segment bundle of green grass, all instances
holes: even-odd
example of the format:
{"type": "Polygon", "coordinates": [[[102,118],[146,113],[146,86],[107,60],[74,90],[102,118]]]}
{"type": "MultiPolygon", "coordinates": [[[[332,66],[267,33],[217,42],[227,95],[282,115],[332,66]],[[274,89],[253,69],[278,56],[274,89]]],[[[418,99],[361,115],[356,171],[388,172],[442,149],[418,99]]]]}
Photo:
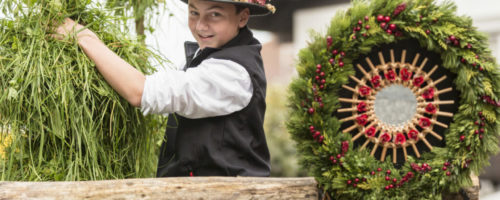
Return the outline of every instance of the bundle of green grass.
{"type": "Polygon", "coordinates": [[[136,40],[123,33],[106,11],[90,5],[91,0],[2,0],[0,6],[7,17],[0,18],[0,180],[23,181],[36,181],[59,180],[65,181],[152,177],[156,168],[158,144],[162,138],[162,125],[165,120],[157,116],[143,116],[139,109],[133,107],[110,87],[96,69],[94,63],[86,56],[73,39],[59,41],[50,36],[52,29],[66,17],[70,17],[94,31],[107,46],[140,71],[147,74],[154,71],[153,63],[162,63],[163,59],[136,40]]]}

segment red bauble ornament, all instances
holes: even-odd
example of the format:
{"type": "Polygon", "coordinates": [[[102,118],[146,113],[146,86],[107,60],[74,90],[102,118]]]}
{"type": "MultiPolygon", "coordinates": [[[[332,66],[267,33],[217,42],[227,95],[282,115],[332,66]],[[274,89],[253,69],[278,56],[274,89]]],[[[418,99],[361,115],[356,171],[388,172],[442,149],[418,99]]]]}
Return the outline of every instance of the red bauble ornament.
{"type": "Polygon", "coordinates": [[[389,16],[385,16],[384,19],[384,21],[388,23],[389,21],[390,23],[391,18],[389,16]]]}
{"type": "Polygon", "coordinates": [[[426,128],[430,126],[431,125],[431,121],[427,118],[425,117],[421,117],[423,118],[420,118],[419,124],[422,128],[426,128]]]}
{"type": "Polygon", "coordinates": [[[395,17],[397,16],[406,9],[406,3],[402,2],[404,3],[399,4],[395,9],[393,13],[394,18],[395,17]]]}
{"type": "Polygon", "coordinates": [[[357,117],[356,120],[357,123],[363,126],[366,125],[368,117],[368,115],[364,114],[362,115],[357,117]]]}
{"type": "Polygon", "coordinates": [[[371,88],[367,86],[362,86],[359,88],[359,92],[361,96],[367,96],[371,94],[371,88]]]}
{"type": "Polygon", "coordinates": [[[383,21],[380,25],[381,28],[385,30],[386,30],[386,28],[387,24],[384,22],[383,21]]]}
{"type": "Polygon", "coordinates": [[[397,27],[395,24],[390,24],[389,27],[390,30],[395,31],[396,31],[397,27]]]}
{"type": "Polygon", "coordinates": [[[384,16],[382,15],[378,15],[377,17],[377,21],[380,22],[384,21],[384,16]]]}

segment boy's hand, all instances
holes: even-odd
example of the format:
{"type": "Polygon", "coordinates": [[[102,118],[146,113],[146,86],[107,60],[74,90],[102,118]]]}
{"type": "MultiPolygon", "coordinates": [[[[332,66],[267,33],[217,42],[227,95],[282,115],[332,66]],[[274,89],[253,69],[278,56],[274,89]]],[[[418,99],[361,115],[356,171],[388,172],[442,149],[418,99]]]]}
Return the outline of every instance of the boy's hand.
{"type": "Polygon", "coordinates": [[[52,35],[55,38],[59,40],[64,40],[67,36],[74,37],[79,43],[83,38],[88,37],[93,38],[99,40],[96,34],[83,26],[68,18],[66,18],[63,23],[63,24],[59,25],[55,30],[56,33],[52,35]]]}

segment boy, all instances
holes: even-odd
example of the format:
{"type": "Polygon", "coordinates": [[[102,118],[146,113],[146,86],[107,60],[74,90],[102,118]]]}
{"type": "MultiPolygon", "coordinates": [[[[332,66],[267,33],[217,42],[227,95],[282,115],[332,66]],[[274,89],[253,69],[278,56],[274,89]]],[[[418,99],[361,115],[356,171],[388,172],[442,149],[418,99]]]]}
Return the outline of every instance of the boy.
{"type": "Polygon", "coordinates": [[[269,176],[270,172],[269,153],[263,129],[265,107],[266,81],[260,52],[261,46],[246,25],[251,15],[264,15],[274,12],[274,7],[263,0],[189,0],[189,29],[198,43],[185,42],[186,64],[182,71],[168,69],[146,77],[120,58],[105,46],[93,32],[69,19],[57,28],[55,37],[60,39],[76,30],[85,29],[76,35],[77,42],[90,59],[94,61],[99,71],[111,86],[134,106],[141,107],[142,113],[170,113],[166,132],[167,144],[162,144],[157,173],[157,177],[187,176],[269,176]]]}

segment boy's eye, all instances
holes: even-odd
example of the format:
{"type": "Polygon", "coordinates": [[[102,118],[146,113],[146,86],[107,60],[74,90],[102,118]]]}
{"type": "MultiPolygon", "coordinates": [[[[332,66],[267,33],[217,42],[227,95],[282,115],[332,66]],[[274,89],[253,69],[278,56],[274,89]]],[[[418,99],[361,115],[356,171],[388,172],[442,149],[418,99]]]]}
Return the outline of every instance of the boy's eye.
{"type": "Polygon", "coordinates": [[[195,16],[199,14],[198,12],[194,11],[190,11],[190,15],[195,15],[195,16]]]}
{"type": "Polygon", "coordinates": [[[222,15],[220,13],[214,12],[215,13],[211,13],[212,18],[213,17],[217,17],[222,15]]]}

